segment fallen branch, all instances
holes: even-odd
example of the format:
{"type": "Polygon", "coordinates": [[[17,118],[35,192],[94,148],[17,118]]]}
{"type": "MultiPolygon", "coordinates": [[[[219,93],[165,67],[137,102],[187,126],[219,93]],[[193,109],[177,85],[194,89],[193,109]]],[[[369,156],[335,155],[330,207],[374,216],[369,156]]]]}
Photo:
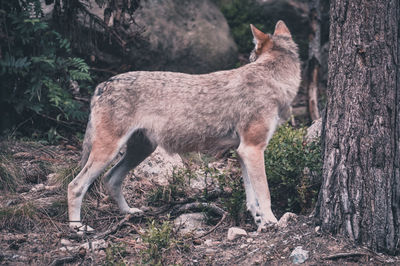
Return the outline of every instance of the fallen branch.
{"type": "Polygon", "coordinates": [[[75,261],[78,257],[77,255],[73,256],[69,256],[61,258],[58,258],[53,261],[50,265],[50,266],[54,266],[63,265],[67,263],[71,263],[75,261]]]}
{"type": "Polygon", "coordinates": [[[111,73],[109,74],[117,75],[118,73],[119,72],[107,69],[103,69],[92,67],[91,66],[90,70],[100,72],[111,73]]]}
{"type": "Polygon", "coordinates": [[[215,226],[205,233],[200,235],[201,236],[198,236],[192,239],[198,239],[206,236],[213,232],[217,227],[219,227],[226,218],[227,217],[227,213],[225,212],[220,220],[215,226]]]}
{"type": "Polygon", "coordinates": [[[341,258],[351,257],[362,256],[366,256],[370,255],[365,253],[359,252],[351,252],[349,253],[339,253],[331,255],[324,257],[323,257],[320,259],[327,260],[333,260],[341,258]]]}
{"type": "Polygon", "coordinates": [[[109,229],[105,231],[95,235],[93,238],[97,239],[99,238],[103,238],[111,234],[113,234],[116,232],[131,219],[133,218],[137,218],[144,217],[144,213],[138,213],[134,214],[129,214],[125,216],[122,220],[113,226],[109,229]]]}
{"type": "Polygon", "coordinates": [[[192,211],[203,211],[206,209],[207,209],[221,216],[223,216],[226,212],[222,209],[214,204],[208,203],[196,202],[192,202],[194,203],[189,203],[181,206],[177,206],[172,209],[172,214],[177,215],[181,213],[184,213],[192,211]]]}

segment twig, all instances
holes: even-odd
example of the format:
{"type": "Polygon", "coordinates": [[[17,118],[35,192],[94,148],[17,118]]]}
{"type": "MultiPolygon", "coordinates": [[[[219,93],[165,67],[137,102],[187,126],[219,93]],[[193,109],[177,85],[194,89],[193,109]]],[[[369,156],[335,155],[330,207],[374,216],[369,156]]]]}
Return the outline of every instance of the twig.
{"type": "Polygon", "coordinates": [[[74,99],[79,101],[86,102],[90,102],[90,98],[75,96],[74,95],[74,99]]]}
{"type": "Polygon", "coordinates": [[[109,229],[94,236],[94,238],[102,238],[106,237],[106,236],[114,233],[120,229],[124,224],[130,220],[130,219],[135,218],[143,217],[145,215],[142,213],[138,213],[134,214],[129,214],[125,216],[122,220],[115,225],[109,229]]]}
{"type": "Polygon", "coordinates": [[[323,257],[320,259],[327,260],[332,260],[342,258],[349,257],[362,256],[366,256],[370,255],[365,253],[359,252],[351,252],[349,253],[339,253],[331,255],[324,257],[323,257]]]}
{"type": "Polygon", "coordinates": [[[99,72],[103,72],[108,73],[115,75],[119,74],[117,73],[119,72],[107,69],[103,69],[92,67],[89,69],[95,71],[99,72]]]}
{"type": "Polygon", "coordinates": [[[115,39],[121,47],[126,47],[124,46],[128,43],[127,42],[123,40],[115,30],[107,26],[104,21],[103,21],[98,17],[87,10],[87,8],[83,5],[82,5],[78,7],[96,23],[101,26],[104,30],[110,33],[115,39]]]}
{"type": "Polygon", "coordinates": [[[77,255],[73,256],[69,256],[61,258],[58,258],[53,261],[50,265],[51,266],[64,265],[66,263],[71,263],[75,261],[78,257],[77,255]]]}
{"type": "Polygon", "coordinates": [[[215,226],[205,233],[201,235],[194,238],[192,239],[198,239],[206,236],[213,232],[217,227],[219,227],[226,218],[227,217],[227,213],[224,213],[221,219],[220,220],[215,226]]]}
{"type": "Polygon", "coordinates": [[[36,113],[37,115],[42,116],[42,117],[56,122],[62,124],[67,127],[70,127],[75,125],[76,126],[82,126],[82,123],[78,123],[71,121],[72,122],[67,122],[62,120],[58,120],[54,118],[44,114],[37,112],[36,113]]]}
{"type": "Polygon", "coordinates": [[[212,211],[221,216],[223,216],[226,212],[222,209],[214,204],[198,202],[192,202],[194,203],[190,203],[177,207],[175,207],[172,211],[172,213],[176,214],[183,213],[195,210],[201,210],[208,209],[212,211]]]}

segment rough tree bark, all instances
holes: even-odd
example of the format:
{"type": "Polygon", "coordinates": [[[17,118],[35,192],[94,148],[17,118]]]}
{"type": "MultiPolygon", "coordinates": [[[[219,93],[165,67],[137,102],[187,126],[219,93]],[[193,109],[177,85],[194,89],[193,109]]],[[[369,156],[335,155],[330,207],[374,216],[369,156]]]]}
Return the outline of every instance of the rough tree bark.
{"type": "Polygon", "coordinates": [[[394,253],[399,251],[400,229],[400,109],[400,57],[399,32],[400,4],[398,0],[377,1],[367,0],[332,0],[330,12],[330,37],[328,90],[327,95],[328,99],[326,113],[324,119],[323,148],[324,152],[323,181],[319,199],[319,208],[317,213],[321,220],[322,228],[329,232],[344,234],[352,239],[373,249],[394,253]]]}

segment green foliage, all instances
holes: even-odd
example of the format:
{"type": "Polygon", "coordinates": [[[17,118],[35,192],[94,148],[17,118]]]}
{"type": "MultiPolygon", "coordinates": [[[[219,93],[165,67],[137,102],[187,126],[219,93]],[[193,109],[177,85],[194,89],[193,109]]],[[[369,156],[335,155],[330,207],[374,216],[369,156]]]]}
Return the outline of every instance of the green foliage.
{"type": "Polygon", "coordinates": [[[315,202],[321,182],[320,179],[314,180],[313,176],[320,177],[322,170],[322,166],[321,149],[319,141],[314,141],[307,143],[304,139],[306,132],[306,128],[295,129],[286,123],[278,129],[271,140],[265,152],[265,159],[266,173],[268,180],[271,193],[272,203],[279,209],[298,213],[308,211],[315,202]]]}
{"type": "Polygon", "coordinates": [[[221,198],[221,200],[223,207],[229,214],[238,226],[243,220],[246,212],[245,196],[245,192],[242,180],[241,174],[235,172],[231,169],[226,172],[222,172],[215,168],[210,168],[207,166],[205,172],[210,174],[210,177],[218,180],[218,184],[221,191],[227,192],[227,196],[221,198]]]}
{"type": "Polygon", "coordinates": [[[174,239],[172,237],[173,230],[173,226],[171,222],[167,220],[162,223],[163,224],[158,224],[154,219],[148,223],[148,228],[143,236],[143,242],[147,245],[147,249],[142,252],[144,256],[142,262],[144,263],[148,263],[152,265],[163,265],[163,255],[171,246],[174,239]]]}
{"type": "Polygon", "coordinates": [[[254,48],[253,39],[250,29],[250,24],[254,25],[261,30],[265,32],[269,32],[273,31],[274,27],[274,22],[272,18],[266,17],[264,11],[256,1],[252,0],[213,0],[217,5],[226,18],[231,30],[231,32],[235,41],[238,46],[240,53],[248,53],[254,48]]]}
{"type": "Polygon", "coordinates": [[[38,209],[31,203],[18,204],[18,205],[5,207],[0,208],[0,230],[5,229],[12,230],[16,230],[24,232],[28,229],[36,225],[40,220],[38,213],[38,209]]]}
{"type": "Polygon", "coordinates": [[[73,163],[67,167],[60,169],[57,171],[56,176],[57,183],[59,183],[63,189],[67,189],[69,183],[77,176],[80,171],[81,170],[79,165],[77,163],[73,163]]]}
{"type": "Polygon", "coordinates": [[[17,167],[14,163],[11,157],[6,155],[0,154],[0,190],[10,191],[14,192],[20,182],[18,176],[19,178],[20,173],[17,167]]]}
{"type": "Polygon", "coordinates": [[[224,15],[229,25],[233,37],[239,49],[239,53],[247,54],[254,48],[253,39],[249,25],[252,24],[261,30],[266,33],[273,33],[277,20],[284,20],[288,25],[294,40],[299,46],[300,58],[305,59],[308,57],[308,46],[309,26],[307,20],[299,18],[298,12],[289,4],[284,1],[274,1],[266,5],[260,4],[261,1],[253,0],[213,0],[224,15]]]}
{"type": "Polygon", "coordinates": [[[124,259],[126,255],[126,248],[124,244],[116,243],[112,243],[105,249],[106,256],[104,264],[106,266],[114,266],[114,265],[118,266],[122,266],[127,265],[127,264],[124,259]]]}
{"type": "Polygon", "coordinates": [[[149,195],[146,200],[153,205],[158,206],[163,204],[170,203],[179,199],[186,196],[186,190],[188,186],[188,180],[190,183],[190,179],[195,177],[195,173],[188,168],[182,168],[178,169],[174,169],[171,177],[169,181],[167,186],[159,186],[149,193],[149,195]]]}
{"type": "Polygon", "coordinates": [[[80,58],[73,57],[69,41],[52,29],[48,23],[41,19],[40,0],[24,0],[20,1],[2,1],[0,8],[0,23],[5,30],[0,32],[4,35],[4,41],[0,45],[0,78],[2,87],[0,101],[2,106],[0,110],[14,119],[1,127],[8,127],[33,116],[34,127],[54,130],[49,135],[49,139],[55,139],[54,134],[58,135],[56,128],[61,125],[73,126],[73,122],[81,122],[85,120],[87,115],[82,108],[82,103],[74,99],[71,87],[73,83],[79,81],[83,85],[91,80],[88,65],[80,58]]]}

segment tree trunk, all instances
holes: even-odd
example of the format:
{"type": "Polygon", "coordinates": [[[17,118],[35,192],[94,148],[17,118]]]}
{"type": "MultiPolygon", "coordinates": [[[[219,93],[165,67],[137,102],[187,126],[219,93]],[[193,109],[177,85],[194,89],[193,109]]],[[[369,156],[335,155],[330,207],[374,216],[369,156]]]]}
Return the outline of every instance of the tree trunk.
{"type": "Polygon", "coordinates": [[[306,69],[307,75],[306,81],[308,89],[308,106],[310,115],[312,122],[320,118],[318,106],[318,75],[321,59],[321,7],[320,0],[312,0],[309,2],[310,16],[310,26],[311,30],[309,36],[309,52],[307,65],[306,69]]]}
{"type": "Polygon", "coordinates": [[[373,249],[392,253],[399,252],[400,230],[400,139],[400,69],[399,30],[400,4],[398,0],[377,1],[367,0],[332,0],[330,11],[330,44],[328,69],[329,73],[327,99],[327,107],[324,119],[323,146],[324,156],[323,179],[317,212],[324,230],[333,233],[345,234],[352,239],[373,249]]]}

